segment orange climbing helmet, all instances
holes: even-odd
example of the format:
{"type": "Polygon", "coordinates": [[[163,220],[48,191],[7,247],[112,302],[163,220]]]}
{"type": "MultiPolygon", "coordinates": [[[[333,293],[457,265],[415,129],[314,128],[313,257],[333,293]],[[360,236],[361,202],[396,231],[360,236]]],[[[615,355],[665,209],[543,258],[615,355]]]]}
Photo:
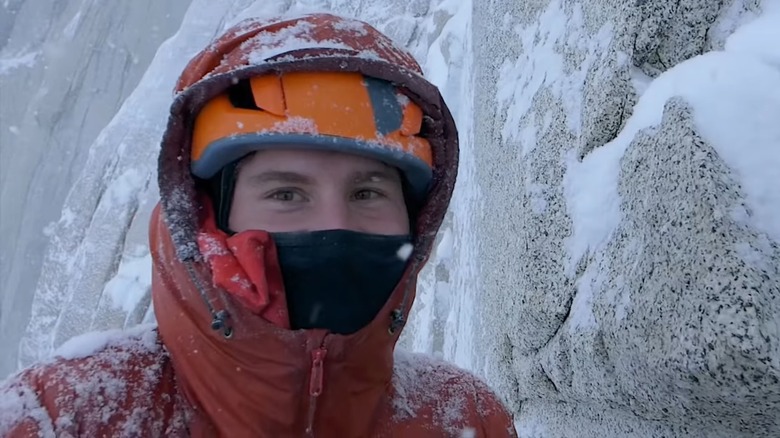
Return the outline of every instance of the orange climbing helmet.
{"type": "Polygon", "coordinates": [[[377,159],[400,169],[415,195],[423,196],[428,187],[432,173],[432,154],[429,142],[419,135],[423,119],[422,110],[389,82],[365,76],[355,72],[290,72],[279,74],[267,74],[242,80],[208,102],[197,115],[194,126],[191,154],[191,168],[194,175],[202,179],[212,178],[225,166],[254,151],[276,148],[292,148],[342,151],[377,159]]]}

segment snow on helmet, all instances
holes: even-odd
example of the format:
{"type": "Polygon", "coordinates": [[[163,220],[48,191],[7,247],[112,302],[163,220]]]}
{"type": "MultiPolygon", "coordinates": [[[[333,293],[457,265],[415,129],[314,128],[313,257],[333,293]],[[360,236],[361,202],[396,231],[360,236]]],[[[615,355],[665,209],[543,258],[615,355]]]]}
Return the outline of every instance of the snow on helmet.
{"type": "Polygon", "coordinates": [[[195,119],[191,155],[191,169],[196,178],[207,179],[214,177],[223,167],[252,152],[267,149],[285,148],[341,151],[376,159],[400,169],[415,198],[423,198],[427,192],[432,175],[432,155],[430,143],[419,135],[423,118],[422,110],[389,82],[364,76],[354,72],[290,72],[252,77],[241,81],[207,103],[201,110],[195,119]]]}

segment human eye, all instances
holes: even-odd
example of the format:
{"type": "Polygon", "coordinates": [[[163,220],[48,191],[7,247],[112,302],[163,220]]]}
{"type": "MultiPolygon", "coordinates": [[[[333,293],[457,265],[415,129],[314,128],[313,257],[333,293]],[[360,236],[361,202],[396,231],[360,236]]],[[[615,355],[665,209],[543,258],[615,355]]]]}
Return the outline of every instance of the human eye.
{"type": "Polygon", "coordinates": [[[266,198],[273,200],[283,202],[299,202],[304,200],[303,196],[299,193],[294,190],[290,189],[281,189],[271,192],[266,198]]]}
{"type": "Polygon", "coordinates": [[[374,189],[358,189],[353,195],[353,199],[361,201],[366,200],[371,200],[379,198],[383,196],[382,193],[374,189]]]}

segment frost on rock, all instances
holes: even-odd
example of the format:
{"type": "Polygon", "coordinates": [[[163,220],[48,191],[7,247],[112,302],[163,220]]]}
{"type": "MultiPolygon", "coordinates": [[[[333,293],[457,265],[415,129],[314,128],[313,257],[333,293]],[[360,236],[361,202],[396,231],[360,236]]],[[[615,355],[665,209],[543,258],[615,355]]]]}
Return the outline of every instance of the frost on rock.
{"type": "Polygon", "coordinates": [[[35,64],[40,54],[39,52],[26,52],[0,58],[0,76],[7,74],[18,68],[33,67],[35,64]]]}
{"type": "MultiPolygon", "coordinates": [[[[77,281],[67,285],[71,275],[85,278],[90,267],[76,267],[80,243],[94,245],[97,236],[85,232],[92,222],[98,201],[111,180],[117,180],[131,167],[144,179],[147,171],[141,166],[128,166],[126,160],[105,159],[122,155],[122,144],[141,161],[154,160],[143,152],[147,141],[154,137],[154,129],[141,118],[123,120],[131,131],[126,138],[114,128],[114,134],[98,141],[106,147],[101,151],[90,148],[140,81],[161,43],[179,27],[190,0],[171,3],[149,0],[88,6],[81,3],[45,0],[38,2],[5,2],[0,8],[0,126],[0,230],[4,236],[0,241],[0,373],[2,378],[18,367],[18,346],[33,311],[41,314],[34,341],[28,336],[22,362],[29,363],[29,352],[48,342],[39,338],[48,336],[77,281]]],[[[150,104],[158,97],[169,99],[173,83],[160,71],[146,77],[147,82],[160,82],[160,93],[145,93],[145,102],[150,104]]],[[[113,251],[90,255],[96,269],[116,262],[113,251]]],[[[111,219],[117,228],[125,228],[126,210],[118,208],[111,219]]],[[[81,282],[82,291],[99,285],[106,278],[97,275],[94,282],[81,282]]],[[[102,213],[94,217],[95,229],[106,219],[102,213]]],[[[108,247],[121,235],[104,236],[108,247]]]]}
{"type": "Polygon", "coordinates": [[[93,329],[118,327],[136,324],[145,316],[141,309],[134,317],[116,314],[104,320],[97,315],[112,309],[111,298],[120,295],[124,298],[143,295],[137,291],[128,291],[126,296],[120,290],[104,291],[104,286],[119,273],[122,257],[133,258],[137,247],[147,244],[147,227],[150,213],[157,200],[156,167],[157,152],[171,102],[171,90],[181,70],[192,55],[207,44],[219,24],[209,18],[226,6],[191,8],[186,15],[180,33],[155,49],[157,53],[135,91],[131,94],[91,146],[86,147],[82,172],[78,172],[62,210],[61,220],[49,229],[51,238],[33,299],[30,320],[19,348],[19,365],[25,366],[49,356],[54,348],[73,336],[93,329]]]}
{"type": "MultiPolygon", "coordinates": [[[[661,0],[645,0],[638,4],[640,23],[634,47],[635,63],[650,76],[654,76],[688,59],[701,54],[705,51],[707,34],[723,11],[725,4],[733,2],[721,0],[690,0],[686,2],[669,2],[661,0]]],[[[736,0],[732,3],[742,3],[742,0],[736,0]]]]}
{"type": "Polygon", "coordinates": [[[476,114],[499,124],[485,123],[477,127],[479,178],[486,213],[478,224],[484,235],[480,248],[482,293],[478,302],[483,328],[476,342],[497,356],[483,369],[517,413],[518,429],[536,437],[699,436],[774,436],[780,433],[780,331],[775,321],[780,317],[780,191],[780,130],[776,121],[780,110],[778,45],[767,44],[780,28],[778,2],[692,2],[688,3],[642,2],[633,9],[605,1],[571,4],[551,0],[538,8],[509,6],[476,10],[475,20],[483,24],[503,22],[521,38],[522,47],[513,46],[498,31],[484,35],[478,60],[486,69],[477,73],[476,114]],[[703,53],[708,30],[727,16],[734,24],[719,26],[725,50],[703,53]],[[539,186],[544,186],[544,214],[537,214],[539,186]],[[586,68],[579,88],[569,86],[581,71],[576,65],[586,68]],[[634,65],[659,68],[648,75],[637,70],[634,65]],[[617,120],[611,135],[603,128],[617,120]],[[747,8],[759,17],[748,20],[747,8]]]}

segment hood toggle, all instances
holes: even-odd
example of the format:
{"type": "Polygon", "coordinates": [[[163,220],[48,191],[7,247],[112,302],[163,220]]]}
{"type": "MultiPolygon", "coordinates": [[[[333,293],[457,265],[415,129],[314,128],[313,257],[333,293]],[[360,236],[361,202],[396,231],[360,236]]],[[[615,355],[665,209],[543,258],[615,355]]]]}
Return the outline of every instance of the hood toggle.
{"type": "Polygon", "coordinates": [[[199,278],[196,274],[193,267],[192,262],[186,262],[185,264],[189,277],[195,285],[198,292],[212,317],[212,320],[210,324],[211,329],[215,331],[222,330],[222,334],[224,338],[228,339],[232,338],[233,333],[233,329],[227,322],[230,316],[228,312],[223,309],[216,312],[207,296],[204,288],[199,278]]]}
{"type": "Polygon", "coordinates": [[[227,325],[227,320],[230,316],[226,310],[221,310],[214,313],[212,311],[212,318],[211,326],[212,330],[216,331],[223,330],[223,336],[227,339],[231,339],[233,332],[233,328],[227,325]]]}

